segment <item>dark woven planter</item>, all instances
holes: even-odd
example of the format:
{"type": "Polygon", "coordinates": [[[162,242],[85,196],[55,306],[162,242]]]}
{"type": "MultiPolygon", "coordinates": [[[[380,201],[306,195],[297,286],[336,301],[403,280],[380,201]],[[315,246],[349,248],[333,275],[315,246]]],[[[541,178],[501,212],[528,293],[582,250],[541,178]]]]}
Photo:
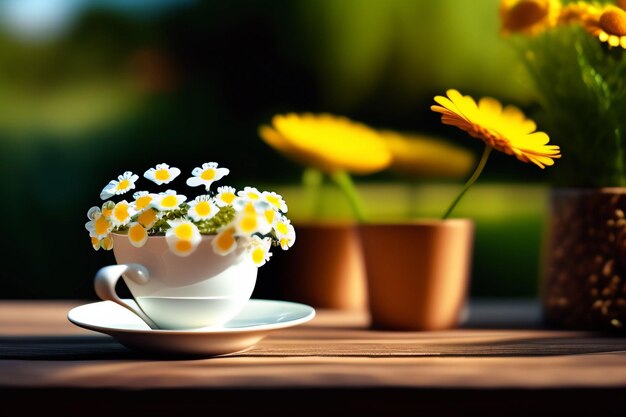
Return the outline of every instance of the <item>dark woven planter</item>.
{"type": "Polygon", "coordinates": [[[546,324],[556,327],[575,329],[626,331],[626,188],[599,188],[595,189],[554,189],[551,193],[551,212],[548,244],[546,252],[545,268],[541,291],[546,324]]]}

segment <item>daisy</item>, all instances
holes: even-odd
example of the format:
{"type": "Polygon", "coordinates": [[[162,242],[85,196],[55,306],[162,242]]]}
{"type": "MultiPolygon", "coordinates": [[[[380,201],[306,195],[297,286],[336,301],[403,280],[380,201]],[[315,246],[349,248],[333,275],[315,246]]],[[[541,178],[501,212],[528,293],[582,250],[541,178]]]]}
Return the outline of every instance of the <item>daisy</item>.
{"type": "Polygon", "coordinates": [[[235,237],[235,229],[231,227],[227,227],[219,232],[211,242],[214,252],[217,254],[224,256],[234,251],[237,247],[237,241],[235,237]]]}
{"type": "Polygon", "coordinates": [[[261,200],[262,198],[262,193],[255,188],[253,187],[245,187],[244,190],[238,192],[237,195],[240,197],[253,201],[261,200]]]}
{"type": "Polygon", "coordinates": [[[553,165],[553,159],[560,158],[560,150],[558,145],[548,145],[549,137],[545,132],[536,132],[536,124],[531,120],[526,118],[522,111],[513,106],[502,107],[501,103],[494,99],[487,97],[483,98],[477,103],[469,96],[463,96],[456,90],[447,90],[447,97],[436,96],[435,101],[439,104],[431,106],[431,110],[442,113],[442,123],[455,126],[472,136],[484,141],[487,146],[509,155],[513,155],[522,162],[533,163],[542,168],[553,165]]]}
{"type": "Polygon", "coordinates": [[[295,234],[295,230],[289,219],[284,216],[280,216],[273,225],[273,229],[275,233],[277,238],[280,239],[287,236],[291,234],[295,234]]]}
{"type": "Polygon", "coordinates": [[[228,206],[232,204],[236,197],[236,191],[234,187],[226,186],[221,186],[217,188],[217,193],[215,199],[216,204],[220,207],[228,206]]]}
{"type": "Polygon", "coordinates": [[[195,224],[188,220],[175,219],[167,222],[170,226],[166,233],[166,240],[170,249],[178,256],[187,256],[194,252],[202,239],[201,235],[195,224]]]}
{"type": "Polygon", "coordinates": [[[114,207],[115,207],[115,203],[112,201],[108,201],[102,204],[102,215],[106,218],[108,219],[111,215],[114,207]]]}
{"type": "Polygon", "coordinates": [[[293,230],[293,226],[290,225],[292,229],[291,232],[286,235],[285,235],[279,239],[279,244],[283,250],[287,250],[292,247],[295,242],[296,238],[295,230],[293,230]]]}
{"type": "Polygon", "coordinates": [[[179,176],[181,172],[179,168],[171,167],[167,164],[163,163],[157,165],[156,168],[150,168],[144,173],[144,177],[158,185],[167,184],[179,176]]]}
{"type": "Polygon", "coordinates": [[[148,208],[140,213],[137,217],[137,222],[141,225],[148,230],[151,229],[160,218],[160,214],[156,209],[152,208],[148,208]]]}
{"type": "Polygon", "coordinates": [[[283,250],[288,250],[295,242],[296,236],[294,227],[291,223],[287,217],[280,215],[277,220],[273,226],[273,229],[279,244],[283,250]]]}
{"type": "Polygon", "coordinates": [[[275,209],[280,211],[284,213],[288,212],[288,208],[282,196],[274,192],[263,191],[262,198],[266,201],[275,209]]]}
{"type": "Polygon", "coordinates": [[[271,238],[261,238],[257,236],[252,237],[250,253],[253,263],[258,267],[262,266],[269,260],[272,255],[270,251],[271,245],[271,238]]]}
{"type": "Polygon", "coordinates": [[[210,219],[216,215],[219,210],[209,195],[200,195],[193,200],[189,204],[188,216],[194,221],[206,220],[210,219]]]}
{"type": "Polygon", "coordinates": [[[113,226],[109,220],[102,213],[99,207],[94,206],[88,210],[87,217],[91,220],[85,224],[85,228],[89,231],[90,237],[95,238],[99,240],[109,235],[109,234],[113,228],[113,226]]]}
{"type": "Polygon", "coordinates": [[[263,213],[267,210],[273,210],[269,203],[263,199],[252,200],[245,197],[236,197],[232,203],[233,208],[238,212],[245,211],[251,213],[263,213]]]}
{"type": "Polygon", "coordinates": [[[113,247],[113,240],[110,235],[108,235],[100,239],[96,237],[90,237],[92,245],[92,246],[96,251],[102,248],[104,250],[111,250],[113,247]]]}
{"type": "Polygon", "coordinates": [[[142,247],[146,242],[148,238],[148,234],[144,226],[139,223],[135,222],[130,224],[128,231],[128,237],[131,244],[135,247],[142,247]]]}
{"type": "Polygon", "coordinates": [[[214,162],[210,162],[208,163],[204,163],[201,167],[197,167],[193,169],[192,173],[193,177],[188,178],[186,182],[187,186],[197,186],[204,185],[207,191],[209,190],[212,183],[219,180],[225,176],[229,174],[229,169],[225,168],[218,168],[218,164],[214,162]]]}
{"type": "Polygon", "coordinates": [[[626,11],[620,8],[612,6],[608,6],[595,14],[589,16],[583,20],[582,25],[592,36],[596,37],[602,42],[606,42],[611,47],[620,47],[626,50],[626,11]]]}
{"type": "Polygon", "coordinates": [[[150,205],[160,211],[168,211],[176,209],[186,200],[186,196],[178,194],[173,190],[167,190],[166,192],[157,194],[152,201],[150,205]]]}
{"type": "Polygon", "coordinates": [[[126,200],[123,200],[115,205],[109,218],[112,224],[117,227],[127,225],[131,219],[136,213],[134,210],[126,200]]]}
{"type": "Polygon", "coordinates": [[[233,222],[234,227],[236,231],[236,235],[241,236],[250,236],[255,233],[259,233],[266,234],[261,232],[261,229],[267,229],[263,223],[265,223],[263,218],[256,213],[252,213],[245,211],[241,211],[243,212],[238,213],[233,222]]]}
{"type": "Polygon", "coordinates": [[[123,194],[135,188],[135,183],[139,177],[128,170],[118,177],[118,180],[111,180],[103,189],[100,195],[101,199],[105,200],[110,198],[115,195],[123,194]]]}
{"type": "Polygon", "coordinates": [[[546,29],[554,26],[558,23],[561,8],[561,4],[559,0],[501,0],[500,5],[500,13],[502,24],[501,32],[505,35],[516,32],[523,33],[529,35],[535,35],[540,33],[546,29]]]}
{"type": "Polygon", "coordinates": [[[155,196],[146,191],[138,191],[133,194],[134,201],[133,204],[134,209],[138,212],[142,211],[149,207],[155,196]]]}

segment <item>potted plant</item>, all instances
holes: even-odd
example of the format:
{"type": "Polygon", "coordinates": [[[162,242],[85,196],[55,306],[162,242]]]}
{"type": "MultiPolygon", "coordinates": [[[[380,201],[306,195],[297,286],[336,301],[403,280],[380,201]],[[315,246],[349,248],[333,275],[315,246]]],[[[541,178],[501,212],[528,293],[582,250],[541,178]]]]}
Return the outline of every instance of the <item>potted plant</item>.
{"type": "Polygon", "coordinates": [[[471,219],[451,219],[450,217],[459,201],[480,176],[491,153],[494,149],[516,157],[520,161],[534,164],[541,168],[554,164],[553,159],[560,157],[559,146],[548,145],[549,138],[545,133],[535,131],[537,126],[518,109],[512,106],[503,107],[496,99],[486,97],[477,102],[455,90],[448,90],[446,96],[435,96],[436,104],[430,109],[442,114],[441,119],[444,124],[455,126],[485,143],[484,151],[473,173],[440,219],[418,219],[411,225],[361,225],[361,233],[368,276],[370,307],[373,324],[380,328],[407,330],[439,330],[458,326],[466,300],[472,254],[474,226],[471,219]]]}
{"type": "MultiPolygon", "coordinates": [[[[389,227],[369,218],[367,211],[352,180],[351,174],[365,175],[385,169],[392,169],[407,175],[422,177],[457,177],[465,175],[473,160],[470,153],[453,145],[445,144],[437,139],[388,131],[380,131],[342,117],[325,114],[290,114],[274,116],[271,126],[261,126],[260,135],[267,143],[287,157],[306,167],[305,187],[314,193],[320,177],[325,173],[342,190],[350,203],[355,220],[351,222],[330,223],[314,218],[304,223],[298,223],[299,242],[286,266],[284,273],[288,278],[284,282],[288,296],[319,307],[342,308],[366,308],[368,279],[373,276],[369,271],[365,274],[365,265],[369,266],[373,257],[366,253],[363,260],[363,246],[361,241],[365,235],[372,236],[382,233],[389,227]],[[311,183],[311,177],[318,180],[311,183]]],[[[310,205],[315,206],[315,201],[309,201],[310,205]]]]}
{"type": "Polygon", "coordinates": [[[113,301],[134,312],[152,328],[169,329],[198,328],[225,322],[243,309],[252,294],[256,283],[257,269],[271,259],[271,246],[279,246],[284,250],[291,248],[296,239],[295,230],[286,216],[287,205],[281,196],[273,192],[261,192],[251,186],[237,192],[233,187],[222,186],[212,191],[211,185],[229,173],[228,169],[210,161],[195,168],[185,183],[191,187],[201,187],[202,192],[192,200],[173,189],[170,183],[180,175],[181,170],[163,163],[146,170],[143,176],[160,187],[167,184],[167,190],[162,192],[135,191],[130,202],[121,196],[135,189],[139,176],[128,171],[108,183],[100,194],[103,204],[89,209],[86,227],[94,249],[113,250],[117,264],[104,267],[96,274],[95,291],[101,299],[113,301]],[[135,299],[131,303],[117,297],[115,286],[121,276],[135,299]]]}
{"type": "Polygon", "coordinates": [[[626,88],[624,82],[626,70],[626,2],[563,2],[556,0],[507,0],[501,2],[502,31],[519,51],[521,60],[535,88],[541,108],[540,117],[567,156],[555,173],[550,194],[550,211],[541,294],[546,322],[556,327],[623,330],[626,319],[626,261],[624,249],[624,234],[626,203],[626,169],[625,149],[626,120],[623,116],[626,109],[626,88]]]}

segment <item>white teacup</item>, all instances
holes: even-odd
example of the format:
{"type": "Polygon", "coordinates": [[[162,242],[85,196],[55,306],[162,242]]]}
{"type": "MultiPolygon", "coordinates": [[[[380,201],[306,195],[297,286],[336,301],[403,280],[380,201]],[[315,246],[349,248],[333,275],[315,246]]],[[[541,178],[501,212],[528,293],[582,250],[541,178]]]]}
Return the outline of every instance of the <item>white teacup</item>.
{"type": "Polygon", "coordinates": [[[144,246],[139,248],[132,246],[126,235],[120,234],[112,234],[114,243],[113,250],[117,265],[105,266],[98,271],[95,277],[95,291],[101,299],[115,302],[130,310],[141,318],[153,329],[163,329],[178,330],[206,327],[225,323],[243,309],[250,298],[256,283],[257,269],[250,256],[246,256],[245,249],[240,247],[228,255],[222,256],[214,253],[211,242],[214,237],[203,235],[200,244],[190,256],[182,257],[174,254],[169,248],[164,236],[149,236],[144,246]],[[123,278],[139,308],[125,302],[116,294],[115,285],[120,277],[123,278]]]}

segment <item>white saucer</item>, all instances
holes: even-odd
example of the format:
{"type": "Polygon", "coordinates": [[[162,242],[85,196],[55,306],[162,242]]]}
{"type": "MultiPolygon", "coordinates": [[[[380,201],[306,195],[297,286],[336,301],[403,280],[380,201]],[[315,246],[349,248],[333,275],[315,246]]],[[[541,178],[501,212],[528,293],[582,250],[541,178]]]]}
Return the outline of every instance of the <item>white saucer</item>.
{"type": "MultiPolygon", "coordinates": [[[[179,355],[213,356],[242,351],[252,347],[272,331],[304,323],[315,317],[315,310],[310,306],[292,302],[252,299],[238,315],[223,325],[191,330],[152,330],[137,316],[119,305],[110,301],[95,302],[74,308],[68,314],[69,321],[78,326],[110,335],[128,348],[139,351],[160,354],[179,355]]],[[[134,300],[124,300],[128,303],[134,303],[134,300]]]]}

